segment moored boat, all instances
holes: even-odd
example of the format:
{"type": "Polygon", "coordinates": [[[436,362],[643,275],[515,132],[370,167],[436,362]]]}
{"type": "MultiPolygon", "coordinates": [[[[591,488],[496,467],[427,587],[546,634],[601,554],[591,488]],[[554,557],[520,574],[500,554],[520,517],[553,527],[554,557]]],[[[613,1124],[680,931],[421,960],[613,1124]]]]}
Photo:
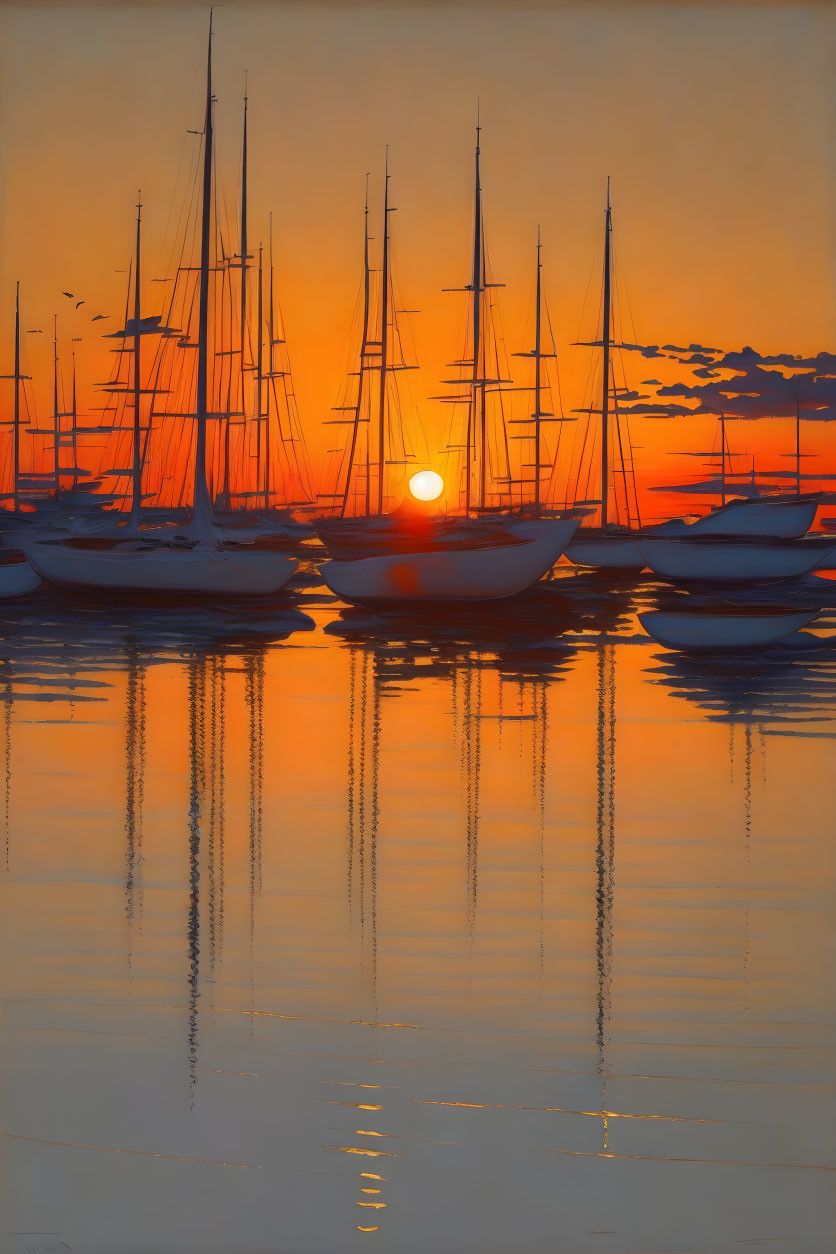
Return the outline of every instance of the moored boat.
{"type": "Polygon", "coordinates": [[[684,651],[743,650],[767,647],[784,639],[810,624],[819,614],[819,609],[805,610],[762,605],[758,606],[712,606],[673,611],[658,610],[640,614],[639,619],[647,634],[663,646],[684,651]]]}
{"type": "MultiPolygon", "coordinates": [[[[133,421],[130,430],[131,467],[110,472],[131,479],[131,518],[122,530],[123,538],[104,540],[98,538],[32,541],[26,550],[33,565],[43,577],[60,586],[103,591],[155,591],[171,594],[218,596],[270,595],[283,588],[296,570],[296,559],[275,549],[226,542],[226,533],[216,525],[210,497],[207,446],[212,347],[210,343],[210,276],[215,269],[211,256],[213,229],[213,146],[212,21],[210,16],[203,143],[201,208],[199,232],[200,250],[197,310],[197,334],[194,378],[195,403],[182,416],[194,418],[195,435],[191,459],[191,517],[182,537],[172,528],[155,537],[142,536],[143,468],[150,419],[141,412],[142,395],[157,392],[156,385],[143,388],[140,352],[142,334],[164,334],[159,317],[142,318],[140,302],[140,242],[141,204],[137,203],[136,248],[132,273],[133,316],[115,336],[123,341],[118,358],[130,357],[130,380],[118,380],[106,390],[132,398],[133,421]]],[[[265,374],[261,360],[262,315],[261,286],[259,281],[258,324],[258,421],[266,418],[261,403],[261,384],[265,374]]],[[[269,478],[254,495],[269,509],[271,494],[269,478]]],[[[246,267],[246,234],[242,236],[242,277],[246,267]]],[[[244,285],[242,280],[242,319],[245,313],[244,285]]],[[[268,321],[272,337],[272,313],[268,321]]]]}
{"type": "Polygon", "coordinates": [[[648,539],[686,534],[690,527],[684,520],[674,519],[664,523],[641,529],[634,529],[613,525],[606,528],[580,528],[567,548],[566,556],[574,564],[613,572],[620,571],[637,573],[646,567],[646,562],[641,550],[641,544],[648,539]]]}
{"type": "Polygon", "coordinates": [[[25,595],[39,587],[41,583],[41,578],[28,561],[25,554],[19,551],[5,551],[0,554],[0,599],[14,598],[25,595]]]}
{"type": "Polygon", "coordinates": [[[516,536],[487,547],[467,547],[435,548],[426,551],[372,556],[354,560],[337,560],[323,563],[319,569],[330,591],[352,603],[422,601],[477,601],[502,599],[516,595],[531,587],[548,572],[562,554],[578,523],[576,519],[551,520],[532,520],[530,536],[526,536],[523,524],[519,524],[516,536]]]}
{"type": "Polygon", "coordinates": [[[835,548],[828,538],[789,541],[713,536],[672,536],[666,538],[646,539],[641,542],[640,549],[646,564],[656,575],[671,581],[722,583],[753,583],[796,578],[813,571],[824,562],[830,560],[835,548]]]}
{"type": "Polygon", "coordinates": [[[628,531],[621,533],[614,530],[610,532],[589,528],[576,535],[566,551],[566,558],[575,565],[606,570],[632,571],[636,573],[642,570],[646,563],[640,550],[637,535],[628,531]]]}
{"type": "Polygon", "coordinates": [[[696,535],[717,535],[783,539],[797,539],[803,537],[813,525],[822,498],[820,493],[779,496],[730,501],[690,524],[687,530],[696,535]]]}
{"type": "Polygon", "coordinates": [[[43,578],[61,587],[78,589],[127,592],[138,591],[159,591],[191,595],[254,596],[275,594],[285,586],[298,566],[293,558],[268,550],[215,547],[207,545],[156,545],[137,540],[99,546],[45,541],[33,542],[26,550],[29,563],[43,578]]]}
{"type": "MultiPolygon", "coordinates": [[[[587,414],[587,423],[595,415],[600,417],[599,449],[600,500],[575,503],[600,506],[600,525],[581,528],[565,552],[568,560],[577,565],[609,571],[638,572],[646,565],[639,544],[646,533],[641,525],[628,416],[619,411],[618,389],[613,368],[613,350],[619,347],[613,337],[612,211],[608,178],[605,221],[601,336],[586,346],[602,349],[600,408],[590,406],[577,412],[587,414]],[[622,482],[621,501],[617,490],[619,476],[622,482]],[[618,518],[626,518],[626,524],[618,518]]],[[[588,426],[582,446],[591,452],[596,444],[588,426]]],[[[576,486],[581,482],[582,461],[577,469],[576,486]]],[[[672,526],[678,529],[683,525],[675,521],[672,526]]]]}

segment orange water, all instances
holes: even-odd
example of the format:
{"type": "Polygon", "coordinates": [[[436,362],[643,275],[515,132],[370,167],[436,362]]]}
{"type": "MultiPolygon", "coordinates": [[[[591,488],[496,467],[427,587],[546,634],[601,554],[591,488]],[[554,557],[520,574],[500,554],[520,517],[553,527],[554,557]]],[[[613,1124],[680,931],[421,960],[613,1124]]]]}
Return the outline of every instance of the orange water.
{"type": "Polygon", "coordinates": [[[580,1254],[585,1251],[728,1254],[762,1243],[797,1254],[828,1251],[834,1183],[830,964],[834,875],[831,768],[836,669],[827,648],[779,651],[754,664],[683,659],[646,639],[634,615],[650,594],[570,577],[529,609],[397,625],[340,606],[315,587],[286,611],[94,610],[45,597],[0,614],[0,827],[5,832],[2,878],[5,1249],[93,1254],[380,1251],[580,1254]]]}

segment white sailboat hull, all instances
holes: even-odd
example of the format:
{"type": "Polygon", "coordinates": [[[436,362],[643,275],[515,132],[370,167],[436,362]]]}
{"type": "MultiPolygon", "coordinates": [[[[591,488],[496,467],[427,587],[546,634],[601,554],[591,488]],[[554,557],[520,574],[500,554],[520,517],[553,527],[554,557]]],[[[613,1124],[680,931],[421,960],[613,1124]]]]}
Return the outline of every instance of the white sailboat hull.
{"type": "Polygon", "coordinates": [[[502,599],[522,593],[548,572],[564,551],[578,524],[576,518],[552,521],[536,520],[515,525],[518,543],[481,549],[475,548],[400,554],[322,563],[320,570],[329,589],[344,600],[351,602],[458,601],[477,601],[502,599]]]}
{"type": "Polygon", "coordinates": [[[818,609],[810,611],[761,613],[746,612],[716,613],[697,611],[654,611],[639,615],[640,622],[649,636],[666,647],[687,651],[752,649],[766,647],[786,638],[809,624],[819,613],[818,609]]]}
{"type": "Polygon", "coordinates": [[[744,583],[787,579],[801,576],[813,570],[829,558],[834,549],[807,544],[803,541],[775,543],[728,539],[705,542],[671,538],[667,539],[645,539],[640,547],[647,566],[661,578],[676,581],[686,581],[744,583]]]}
{"type": "Polygon", "coordinates": [[[86,550],[54,543],[37,543],[27,549],[28,560],[42,577],[61,587],[98,590],[149,591],[226,596],[249,596],[268,595],[281,591],[294,573],[298,564],[294,559],[268,551],[232,551],[197,547],[190,549],[121,548],[101,550],[86,550]]]}
{"type": "Polygon", "coordinates": [[[766,499],[731,502],[691,524],[689,530],[695,534],[704,535],[722,535],[782,539],[797,539],[805,535],[813,524],[820,503],[818,499],[806,499],[777,501],[766,499]]]}

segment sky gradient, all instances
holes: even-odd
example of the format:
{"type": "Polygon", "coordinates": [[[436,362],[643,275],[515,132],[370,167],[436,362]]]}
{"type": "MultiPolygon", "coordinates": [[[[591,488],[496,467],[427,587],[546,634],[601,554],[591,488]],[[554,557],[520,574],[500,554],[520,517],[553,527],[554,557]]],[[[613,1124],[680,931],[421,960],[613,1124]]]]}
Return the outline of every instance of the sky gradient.
{"type": "MultiPolygon", "coordinates": [[[[590,336],[597,311],[605,179],[612,176],[616,256],[639,344],[708,344],[727,352],[751,345],[761,353],[813,354],[836,346],[834,183],[836,12],[824,4],[632,4],[225,4],[215,13],[218,158],[231,218],[235,220],[244,70],[250,78],[250,241],[266,240],[268,210],[274,213],[277,278],[301,409],[314,449],[324,447],[318,424],[338,398],[361,267],[363,178],[372,172],[372,197],[379,198],[384,145],[391,152],[394,259],[412,320],[420,371],[410,380],[432,443],[448,416],[429,400],[462,348],[463,297],[442,292],[467,280],[471,223],[473,125],[477,96],[481,101],[486,229],[509,352],[530,347],[536,228],[543,228],[546,291],[560,348],[564,406],[582,405],[590,351],[568,346],[590,336]]],[[[143,191],[147,278],[157,275],[180,157],[198,141],[184,132],[200,127],[207,10],[198,5],[7,5],[2,11],[2,265],[9,368],[15,279],[22,282],[24,326],[48,329],[57,310],[67,358],[70,334],[85,337],[79,347],[82,387],[103,379],[105,355],[87,311],[117,314],[123,303],[137,186],[143,191]],[[80,294],[88,303],[72,316],[63,289],[80,294]]],[[[667,448],[699,447],[713,425],[708,419],[638,423],[641,478],[649,482],[675,469],[667,448]]],[[[43,414],[49,412],[48,334],[26,340],[43,414]]],[[[675,377],[637,356],[626,362],[630,383],[675,377]]],[[[758,429],[759,444],[789,447],[787,424],[768,422],[758,429]]],[[[836,469],[831,432],[822,425],[809,443],[836,469]]],[[[143,312],[159,312],[159,287],[147,282],[143,312]]],[[[739,446],[752,446],[751,424],[740,424],[739,446]]]]}

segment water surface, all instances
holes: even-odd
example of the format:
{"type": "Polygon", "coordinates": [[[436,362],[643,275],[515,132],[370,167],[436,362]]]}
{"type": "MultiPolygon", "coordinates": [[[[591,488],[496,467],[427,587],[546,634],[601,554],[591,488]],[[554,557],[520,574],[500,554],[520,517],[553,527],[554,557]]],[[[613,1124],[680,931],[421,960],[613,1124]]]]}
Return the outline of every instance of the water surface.
{"type": "MultiPolygon", "coordinates": [[[[318,1254],[377,1249],[392,1254],[732,1254],[750,1248],[821,1254],[833,1248],[833,750],[836,668],[830,612],[808,633],[753,660],[688,659],[649,642],[635,616],[658,595],[653,583],[615,584],[564,573],[524,603],[415,620],[346,609],[310,582],[283,606],[211,611],[161,605],[107,608],[46,593],[0,611],[0,822],[2,828],[4,1227],[11,1254],[70,1249],[92,1254],[318,1254]]],[[[836,605],[828,586],[809,580],[806,599],[836,605]]]]}

